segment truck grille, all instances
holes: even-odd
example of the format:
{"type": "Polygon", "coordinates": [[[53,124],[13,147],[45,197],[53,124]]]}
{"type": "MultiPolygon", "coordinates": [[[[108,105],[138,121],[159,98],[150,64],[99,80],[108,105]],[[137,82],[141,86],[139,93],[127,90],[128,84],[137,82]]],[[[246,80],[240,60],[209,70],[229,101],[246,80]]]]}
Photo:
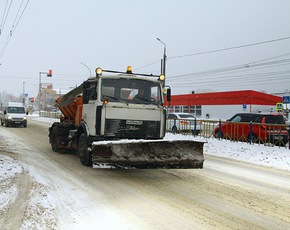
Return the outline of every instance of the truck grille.
{"type": "Polygon", "coordinates": [[[105,134],[105,136],[114,138],[118,138],[139,139],[149,139],[160,138],[160,122],[158,121],[132,121],[128,122],[127,120],[111,119],[106,119],[105,134]]]}

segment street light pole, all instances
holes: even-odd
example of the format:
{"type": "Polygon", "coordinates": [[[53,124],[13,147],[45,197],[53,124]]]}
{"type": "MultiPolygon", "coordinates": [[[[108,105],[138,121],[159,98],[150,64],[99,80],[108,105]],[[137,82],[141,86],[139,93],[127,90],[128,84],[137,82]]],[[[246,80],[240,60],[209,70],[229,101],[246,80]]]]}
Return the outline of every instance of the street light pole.
{"type": "Polygon", "coordinates": [[[156,39],[164,45],[164,52],[162,61],[162,65],[161,74],[165,76],[166,74],[166,57],[167,59],[166,52],[166,44],[160,39],[158,38],[156,39]]]}
{"type": "Polygon", "coordinates": [[[90,73],[90,78],[92,76],[90,68],[85,64],[81,62],[81,64],[85,66],[89,71],[90,73]]]}
{"type": "Polygon", "coordinates": [[[22,102],[24,106],[25,107],[26,107],[25,102],[25,82],[23,82],[23,91],[22,98],[22,102]]]}

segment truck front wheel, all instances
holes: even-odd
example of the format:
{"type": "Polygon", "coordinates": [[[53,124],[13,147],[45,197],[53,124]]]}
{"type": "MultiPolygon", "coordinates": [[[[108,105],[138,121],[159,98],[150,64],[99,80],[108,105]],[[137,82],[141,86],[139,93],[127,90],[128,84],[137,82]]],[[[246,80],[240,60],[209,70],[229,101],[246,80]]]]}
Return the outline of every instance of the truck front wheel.
{"type": "Polygon", "coordinates": [[[90,151],[88,151],[88,146],[86,134],[82,133],[79,139],[78,152],[81,163],[86,166],[92,166],[92,157],[90,151]]]}
{"type": "Polygon", "coordinates": [[[57,152],[58,150],[56,142],[56,127],[53,127],[50,134],[50,139],[51,147],[54,152],[57,152]]]}

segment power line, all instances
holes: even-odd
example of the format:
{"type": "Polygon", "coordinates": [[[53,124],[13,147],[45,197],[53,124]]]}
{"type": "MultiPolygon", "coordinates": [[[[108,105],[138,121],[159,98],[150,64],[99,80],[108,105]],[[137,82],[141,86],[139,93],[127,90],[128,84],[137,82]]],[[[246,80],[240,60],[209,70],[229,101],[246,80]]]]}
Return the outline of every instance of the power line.
{"type": "Polygon", "coordinates": [[[283,54],[276,56],[263,59],[249,63],[250,64],[254,64],[260,62],[266,61],[278,58],[288,56],[290,55],[290,53],[286,53],[284,54],[283,54]]]}
{"type": "Polygon", "coordinates": [[[228,67],[214,69],[210,70],[191,73],[181,75],[177,75],[168,77],[168,79],[173,78],[177,78],[179,79],[191,76],[200,76],[213,75],[229,73],[233,71],[241,70],[246,71],[251,70],[249,71],[255,70],[260,68],[258,67],[270,67],[288,64],[290,63],[290,59],[282,59],[280,60],[268,62],[258,63],[260,62],[254,62],[246,64],[242,64],[228,67]]]}
{"type": "MultiPolygon", "coordinates": [[[[252,78],[245,80],[244,77],[237,78],[233,77],[221,79],[220,80],[216,79],[215,81],[191,81],[174,83],[174,87],[172,83],[170,83],[172,86],[172,88],[179,88],[190,87],[194,86],[195,90],[196,88],[207,87],[215,87],[222,86],[223,88],[231,86],[237,86],[247,85],[247,86],[255,84],[260,85],[272,85],[276,83],[285,83],[289,84],[289,73],[284,73],[286,74],[276,75],[277,76],[273,77],[270,75],[253,76],[252,78]]],[[[167,81],[170,82],[170,80],[167,81]]]]}
{"type": "MultiPolygon", "coordinates": [[[[273,68],[280,67],[285,65],[289,66],[290,59],[279,59],[281,60],[269,61],[263,61],[265,62],[258,61],[247,64],[241,65],[232,66],[199,72],[168,77],[167,82],[173,87],[189,87],[193,86],[204,87],[232,86],[241,85],[252,85],[256,84],[261,85],[266,85],[278,83],[282,83],[289,84],[290,80],[289,79],[290,70],[261,72],[256,72],[259,70],[269,68],[273,68]]],[[[272,58],[267,58],[265,60],[269,60],[272,58]]],[[[285,55],[278,55],[281,56],[287,56],[285,55]]]]}
{"type": "Polygon", "coordinates": [[[169,59],[173,59],[187,57],[199,55],[213,53],[224,51],[235,49],[243,48],[253,46],[269,43],[274,42],[290,39],[290,37],[285,37],[283,38],[275,39],[259,42],[243,45],[236,46],[225,48],[213,50],[209,51],[201,52],[190,54],[176,56],[170,57],[167,58],[169,59]]]}
{"type": "Polygon", "coordinates": [[[13,29],[13,32],[16,30],[17,26],[23,15],[25,10],[26,10],[26,8],[30,0],[27,0],[27,1],[18,19],[16,23],[15,22],[22,6],[23,4],[23,0],[22,1],[22,2],[20,6],[14,21],[14,24],[12,25],[13,29]]]}
{"type": "Polygon", "coordinates": [[[10,11],[10,10],[13,0],[11,0],[9,7],[6,14],[6,11],[8,3],[8,0],[6,2],[6,4],[4,10],[4,11],[1,24],[0,31],[0,37],[1,35],[3,30],[7,19],[8,15],[10,11]]]}
{"type": "Polygon", "coordinates": [[[284,71],[275,71],[259,73],[247,73],[237,74],[227,73],[222,77],[216,77],[216,75],[206,76],[207,77],[196,76],[193,78],[182,78],[184,79],[176,78],[168,78],[167,82],[173,87],[186,87],[191,86],[200,87],[207,86],[205,87],[214,86],[224,86],[224,87],[233,85],[238,86],[244,85],[248,85],[252,86],[254,84],[261,85],[279,83],[277,82],[289,84],[290,80],[289,77],[290,71],[289,69],[284,71]]]}
{"type": "MultiPolygon", "coordinates": [[[[30,0],[27,0],[27,1],[24,7],[23,8],[21,13],[19,17],[18,16],[22,7],[23,3],[24,0],[22,0],[22,1],[19,7],[16,15],[12,25],[9,33],[0,53],[0,58],[2,58],[7,47],[11,38],[15,31],[19,22],[21,19],[24,12],[25,11],[28,4],[30,0]]],[[[11,7],[12,1],[13,0],[11,0],[11,4],[10,5],[11,7]]],[[[10,8],[9,6],[9,10],[10,8]]]]}
{"type": "MultiPolygon", "coordinates": [[[[225,51],[233,49],[238,49],[253,46],[269,43],[281,41],[290,39],[290,36],[289,36],[287,37],[286,37],[275,39],[264,41],[242,45],[230,47],[213,50],[208,51],[200,52],[189,54],[167,57],[167,59],[175,59],[194,56],[205,54],[208,54],[213,53],[225,51]]],[[[157,63],[161,61],[159,60],[158,60],[145,65],[141,66],[135,69],[139,69],[144,68],[157,63]]],[[[285,56],[290,54],[284,54],[285,56]]],[[[279,57],[278,55],[277,57],[279,57]]],[[[271,57],[270,59],[272,59],[271,57]]]]}
{"type": "Polygon", "coordinates": [[[156,61],[153,62],[140,67],[136,68],[136,70],[147,67],[148,66],[158,63],[160,63],[160,60],[156,61]]]}
{"type": "Polygon", "coordinates": [[[236,82],[238,80],[248,83],[248,80],[252,80],[251,79],[267,81],[267,80],[271,81],[275,78],[275,79],[279,77],[287,77],[287,80],[290,80],[289,78],[290,70],[287,70],[283,71],[277,71],[258,73],[242,74],[230,75],[226,75],[222,78],[216,79],[215,76],[210,76],[212,77],[194,79],[194,82],[193,79],[169,79],[167,80],[175,83],[175,85],[182,84],[186,83],[185,82],[189,83],[193,82],[196,84],[210,83],[212,82],[221,81],[225,83],[225,84],[229,81],[233,82],[232,81],[236,82]]]}

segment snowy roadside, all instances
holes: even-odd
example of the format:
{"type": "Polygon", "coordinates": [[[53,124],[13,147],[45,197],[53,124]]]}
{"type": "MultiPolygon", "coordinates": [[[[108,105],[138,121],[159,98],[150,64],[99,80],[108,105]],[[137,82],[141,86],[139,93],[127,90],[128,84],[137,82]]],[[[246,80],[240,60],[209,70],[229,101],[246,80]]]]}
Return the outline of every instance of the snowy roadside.
{"type": "Polygon", "coordinates": [[[14,136],[2,128],[0,135],[0,214],[0,223],[1,229],[14,229],[14,225],[20,226],[20,229],[56,229],[57,223],[57,219],[55,215],[56,209],[53,204],[53,193],[48,185],[33,171],[29,170],[29,166],[18,160],[19,156],[25,152],[30,152],[31,150],[26,146],[16,140],[14,136]],[[12,216],[20,216],[19,223],[12,222],[16,219],[12,216]]]}
{"type": "Polygon", "coordinates": [[[236,142],[232,142],[227,140],[210,139],[204,149],[205,154],[220,157],[257,165],[262,166],[266,166],[271,168],[283,170],[290,171],[290,151],[288,148],[275,146],[266,146],[262,144],[257,144],[251,145],[247,143],[236,142]]]}
{"type": "Polygon", "coordinates": [[[275,146],[266,146],[262,144],[250,144],[243,142],[235,142],[223,139],[219,140],[214,138],[210,138],[206,139],[201,137],[195,137],[169,134],[168,133],[164,139],[189,139],[202,141],[206,141],[204,148],[205,160],[207,155],[210,156],[214,156],[238,161],[257,165],[262,166],[266,166],[271,168],[283,170],[290,171],[290,151],[288,148],[275,146]]]}

